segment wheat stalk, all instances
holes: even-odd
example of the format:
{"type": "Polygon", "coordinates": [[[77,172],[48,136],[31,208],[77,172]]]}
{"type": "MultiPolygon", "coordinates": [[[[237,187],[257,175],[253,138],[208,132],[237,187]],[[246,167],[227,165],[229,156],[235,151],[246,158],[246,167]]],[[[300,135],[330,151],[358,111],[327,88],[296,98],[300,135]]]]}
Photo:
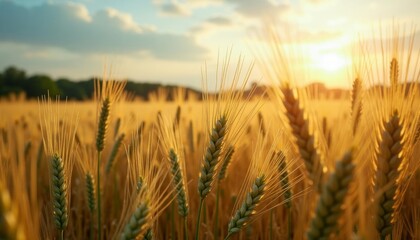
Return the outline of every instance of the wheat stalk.
{"type": "Polygon", "coordinates": [[[327,181],[324,185],[319,199],[317,204],[315,216],[312,218],[309,229],[307,231],[307,236],[308,240],[317,239],[328,239],[335,229],[342,212],[342,206],[351,181],[353,177],[354,164],[352,162],[352,152],[347,152],[340,161],[336,162],[335,171],[329,177],[327,181]]]}
{"type": "Polygon", "coordinates": [[[201,170],[198,183],[198,191],[200,199],[198,214],[197,218],[196,235],[195,239],[198,240],[199,231],[200,223],[201,211],[204,200],[208,194],[211,190],[216,167],[219,163],[219,159],[222,149],[223,141],[226,134],[226,127],[227,121],[224,115],[216,121],[212,130],[210,134],[210,140],[205,152],[201,170]]]}

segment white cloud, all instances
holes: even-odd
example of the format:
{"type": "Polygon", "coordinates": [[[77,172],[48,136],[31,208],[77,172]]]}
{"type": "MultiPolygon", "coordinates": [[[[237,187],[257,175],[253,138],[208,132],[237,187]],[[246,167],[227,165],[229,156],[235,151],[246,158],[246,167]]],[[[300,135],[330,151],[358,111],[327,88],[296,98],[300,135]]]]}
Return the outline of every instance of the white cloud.
{"type": "Polygon", "coordinates": [[[155,57],[163,59],[190,60],[202,59],[208,51],[197,44],[194,38],[188,35],[164,33],[153,31],[147,26],[143,26],[134,21],[131,15],[109,8],[91,15],[82,4],[45,4],[31,8],[27,8],[17,5],[12,2],[0,2],[0,23],[0,42],[13,42],[42,47],[55,47],[65,49],[70,52],[87,53],[134,54],[142,52],[148,52],[155,57]]]}
{"type": "Polygon", "coordinates": [[[269,19],[273,20],[281,18],[285,15],[289,13],[292,9],[291,5],[288,3],[276,3],[272,1],[268,0],[262,0],[258,1],[252,0],[226,0],[235,5],[235,10],[240,14],[246,17],[259,19],[261,20],[265,20],[269,19]]]}
{"type": "Polygon", "coordinates": [[[189,16],[197,9],[213,6],[221,5],[223,2],[223,0],[185,0],[181,1],[175,0],[154,0],[153,2],[158,8],[161,16],[167,16],[182,17],[189,16]]]}
{"type": "Polygon", "coordinates": [[[173,3],[165,3],[160,6],[160,11],[163,16],[186,16],[191,14],[190,9],[189,9],[182,5],[176,2],[171,2],[173,3]]]}

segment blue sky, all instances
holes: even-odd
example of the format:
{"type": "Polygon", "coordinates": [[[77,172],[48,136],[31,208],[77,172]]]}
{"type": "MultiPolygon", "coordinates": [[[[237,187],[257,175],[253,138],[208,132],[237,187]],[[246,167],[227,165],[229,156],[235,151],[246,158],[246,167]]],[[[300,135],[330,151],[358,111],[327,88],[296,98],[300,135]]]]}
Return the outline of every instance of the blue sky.
{"type": "MultiPolygon", "coordinates": [[[[351,60],[347,52],[358,33],[364,34],[369,33],[379,24],[389,25],[394,21],[409,26],[420,23],[420,0],[356,0],[352,1],[336,0],[187,0],[158,0],[148,1],[126,0],[90,0],[66,1],[18,0],[0,1],[0,69],[13,65],[25,69],[29,74],[46,73],[56,78],[65,77],[77,80],[101,74],[104,64],[111,64],[116,77],[144,81],[184,85],[201,88],[201,69],[206,62],[209,70],[215,68],[218,52],[222,52],[233,46],[233,57],[243,54],[248,61],[253,61],[255,50],[251,46],[260,40],[254,32],[261,32],[266,22],[275,23],[278,28],[293,32],[292,36],[299,36],[299,42],[304,46],[302,51],[306,56],[306,61],[312,80],[322,80],[331,86],[344,86],[349,83],[345,79],[351,60]]],[[[256,68],[251,78],[262,79],[263,74],[256,68]]]]}

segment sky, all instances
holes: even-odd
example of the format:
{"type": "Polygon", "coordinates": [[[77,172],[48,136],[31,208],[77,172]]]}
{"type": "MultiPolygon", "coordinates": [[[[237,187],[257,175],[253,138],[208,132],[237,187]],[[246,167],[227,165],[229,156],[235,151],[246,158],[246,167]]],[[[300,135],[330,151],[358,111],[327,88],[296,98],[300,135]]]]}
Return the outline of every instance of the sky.
{"type": "MultiPolygon", "coordinates": [[[[352,61],[352,47],[360,36],[367,36],[380,26],[390,26],[395,22],[409,29],[420,24],[420,0],[232,0],[154,0],[150,1],[128,0],[77,0],[73,1],[53,0],[0,0],[0,70],[12,65],[23,69],[29,74],[45,73],[55,78],[65,77],[75,80],[79,80],[101,75],[105,66],[112,66],[113,77],[141,81],[181,85],[200,89],[203,69],[207,69],[208,79],[213,79],[219,58],[223,59],[227,51],[231,51],[232,65],[236,64],[236,59],[240,56],[244,57],[246,66],[261,58],[264,46],[267,26],[274,26],[283,37],[281,42],[293,46],[300,58],[308,81],[320,81],[331,87],[344,87],[349,85],[349,71],[352,61]]],[[[257,63],[251,76],[251,81],[266,81],[264,72],[257,63]]]]}

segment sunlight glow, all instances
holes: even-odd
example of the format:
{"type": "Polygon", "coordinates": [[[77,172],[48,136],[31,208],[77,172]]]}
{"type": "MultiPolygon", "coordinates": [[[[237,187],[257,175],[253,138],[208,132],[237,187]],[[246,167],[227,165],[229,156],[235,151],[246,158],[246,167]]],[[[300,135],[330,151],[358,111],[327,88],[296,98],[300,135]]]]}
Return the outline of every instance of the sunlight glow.
{"type": "Polygon", "coordinates": [[[318,55],[312,56],[313,67],[322,70],[329,72],[335,72],[343,70],[350,62],[347,58],[343,56],[336,53],[328,53],[330,54],[318,55]]]}

